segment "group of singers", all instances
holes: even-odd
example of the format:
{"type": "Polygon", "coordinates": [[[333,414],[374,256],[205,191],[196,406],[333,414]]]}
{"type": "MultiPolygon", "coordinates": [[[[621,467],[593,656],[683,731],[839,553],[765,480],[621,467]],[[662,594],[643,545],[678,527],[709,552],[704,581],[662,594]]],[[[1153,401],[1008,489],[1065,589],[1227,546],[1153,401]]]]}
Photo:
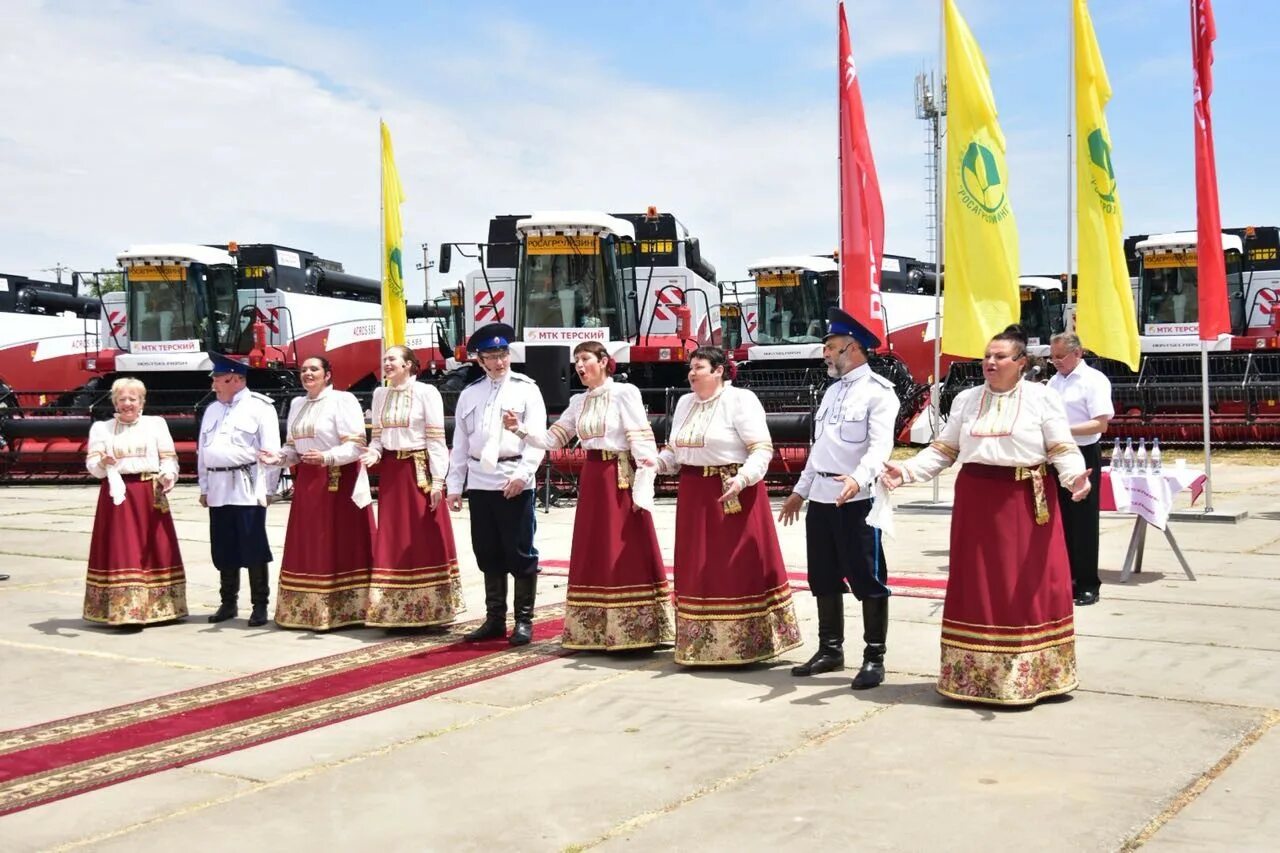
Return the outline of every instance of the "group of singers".
{"type": "MultiPolygon", "coordinates": [[[[408,347],[388,348],[371,408],[372,438],[366,440],[365,415],[353,394],[333,389],[327,360],[308,357],[299,370],[305,395],[291,400],[283,445],[272,400],[247,389],[245,364],[215,355],[212,402],[199,425],[198,466],[201,505],[209,507],[212,559],[220,575],[221,605],[209,622],[237,617],[241,568],[249,570],[252,626],[267,624],[271,552],[264,523],[268,496],[280,468],[295,468],[294,494],[280,567],[274,622],[283,627],[323,631],[347,625],[411,628],[448,625],[464,607],[450,513],[469,503],[471,543],[485,586],[485,619],[465,640],[532,641],[538,564],[535,536],[534,477],[545,452],[577,442],[588,454],[580,474],[562,638],[565,648],[607,651],[650,648],[674,642],[677,664],[733,666],[771,659],[801,644],[788,576],[763,480],[774,454],[765,413],[756,395],[733,384],[734,366],[719,347],[701,347],[689,355],[689,392],[677,402],[666,446],[659,452],[638,389],[612,379],[613,360],[600,342],[581,342],[572,357],[584,390],[549,427],[542,397],[534,381],[510,369],[511,327],[497,322],[478,329],[468,344],[484,374],[458,396],[452,451],[446,447],[443,402],[435,387],[417,380],[418,362],[408,347]],[[673,597],[650,509],[655,474],[678,475],[673,597]],[[376,521],[366,468],[380,473],[376,521]],[[508,577],[514,621],[507,631],[508,577]]],[[[1057,395],[1021,378],[1027,339],[1014,327],[993,339],[984,358],[985,385],[960,394],[940,438],[909,462],[890,462],[898,404],[892,385],[867,365],[878,339],[849,315],[833,308],[823,350],[831,383],[815,416],[814,443],[802,475],[777,518],[790,525],[804,504],[809,582],[819,609],[818,649],[793,675],[807,676],[843,668],[844,595],[850,591],[862,604],[864,651],[854,690],[883,683],[890,593],[880,532],[869,523],[875,488],[928,479],[956,461],[965,463],[957,484],[938,691],[957,700],[1025,705],[1076,687],[1071,581],[1055,489],[1044,485],[1046,460],[1073,501],[1089,495],[1090,480],[1057,395]]],[[[187,614],[183,566],[166,496],[178,479],[177,458],[164,418],[142,416],[146,389],[135,379],[120,379],[111,388],[117,415],[92,427],[86,467],[102,481],[89,560],[84,618],[118,627],[177,620],[187,614]]]]}

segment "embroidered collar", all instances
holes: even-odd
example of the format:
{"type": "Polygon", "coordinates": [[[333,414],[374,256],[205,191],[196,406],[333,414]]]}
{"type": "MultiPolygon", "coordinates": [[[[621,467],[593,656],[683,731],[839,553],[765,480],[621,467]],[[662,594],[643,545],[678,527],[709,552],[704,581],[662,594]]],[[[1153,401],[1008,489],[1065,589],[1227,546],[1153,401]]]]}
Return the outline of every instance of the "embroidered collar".
{"type": "Polygon", "coordinates": [[[310,402],[314,402],[325,398],[331,393],[333,389],[331,385],[326,385],[315,397],[311,397],[308,395],[304,395],[304,399],[310,402]]]}
{"type": "Polygon", "coordinates": [[[411,374],[400,384],[388,386],[390,390],[399,391],[409,391],[417,381],[417,377],[411,374]]]}
{"type": "Polygon", "coordinates": [[[698,397],[694,391],[694,405],[706,405],[712,403],[724,394],[725,390],[730,387],[730,383],[726,380],[717,391],[709,397],[704,399],[698,397]]]}
{"type": "Polygon", "coordinates": [[[606,377],[602,384],[598,387],[586,390],[586,397],[595,397],[607,392],[613,383],[612,377],[606,377]]]}

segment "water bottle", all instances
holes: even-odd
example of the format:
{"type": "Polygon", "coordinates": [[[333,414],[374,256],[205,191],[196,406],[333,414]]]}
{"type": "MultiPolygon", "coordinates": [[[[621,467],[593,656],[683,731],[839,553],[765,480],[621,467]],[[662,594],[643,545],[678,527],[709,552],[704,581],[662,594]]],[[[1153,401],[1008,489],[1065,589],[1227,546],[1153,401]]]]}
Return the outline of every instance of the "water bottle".
{"type": "Polygon", "coordinates": [[[1147,452],[1145,438],[1140,438],[1139,445],[1135,457],[1134,464],[1135,472],[1143,474],[1147,473],[1147,452]]]}
{"type": "Polygon", "coordinates": [[[1132,437],[1126,439],[1125,447],[1123,455],[1123,462],[1122,469],[1126,472],[1132,472],[1134,469],[1134,464],[1135,458],[1132,437]]]}
{"type": "Polygon", "coordinates": [[[1158,436],[1153,439],[1153,443],[1150,455],[1150,466],[1152,473],[1160,474],[1162,470],[1161,454],[1158,436]]]}
{"type": "Polygon", "coordinates": [[[1117,471],[1122,470],[1123,463],[1120,439],[1115,437],[1109,463],[1112,470],[1117,471]]]}

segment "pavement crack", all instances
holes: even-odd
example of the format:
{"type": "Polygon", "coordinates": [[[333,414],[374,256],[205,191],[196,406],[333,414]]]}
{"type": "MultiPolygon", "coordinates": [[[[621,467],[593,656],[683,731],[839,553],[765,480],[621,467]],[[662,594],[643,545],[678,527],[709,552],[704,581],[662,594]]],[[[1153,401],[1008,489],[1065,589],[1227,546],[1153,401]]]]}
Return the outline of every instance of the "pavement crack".
{"type": "Polygon", "coordinates": [[[1247,750],[1260,740],[1268,731],[1280,722],[1280,711],[1272,710],[1212,767],[1180,791],[1166,807],[1149,821],[1139,832],[1124,842],[1119,849],[1123,852],[1136,850],[1152,839],[1162,827],[1193,802],[1247,750]]]}

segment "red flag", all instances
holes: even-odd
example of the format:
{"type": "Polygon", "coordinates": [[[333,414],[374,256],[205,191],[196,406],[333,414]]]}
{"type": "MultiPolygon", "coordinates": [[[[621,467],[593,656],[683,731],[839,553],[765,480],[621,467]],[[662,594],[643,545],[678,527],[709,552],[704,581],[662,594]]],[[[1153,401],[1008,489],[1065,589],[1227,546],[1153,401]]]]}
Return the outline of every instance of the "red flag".
{"type": "Polygon", "coordinates": [[[1194,123],[1198,237],[1197,242],[1197,259],[1199,338],[1206,341],[1216,340],[1220,334],[1230,332],[1230,326],[1214,148],[1209,100],[1212,92],[1213,42],[1216,36],[1211,0],[1191,0],[1192,42],[1194,73],[1194,123]]]}
{"type": "Polygon", "coordinates": [[[838,6],[839,20],[838,80],[840,143],[839,152],[840,174],[840,265],[842,308],[870,330],[887,346],[880,290],[881,264],[883,259],[884,221],[883,205],[864,116],[863,105],[842,1],[838,6]]]}

